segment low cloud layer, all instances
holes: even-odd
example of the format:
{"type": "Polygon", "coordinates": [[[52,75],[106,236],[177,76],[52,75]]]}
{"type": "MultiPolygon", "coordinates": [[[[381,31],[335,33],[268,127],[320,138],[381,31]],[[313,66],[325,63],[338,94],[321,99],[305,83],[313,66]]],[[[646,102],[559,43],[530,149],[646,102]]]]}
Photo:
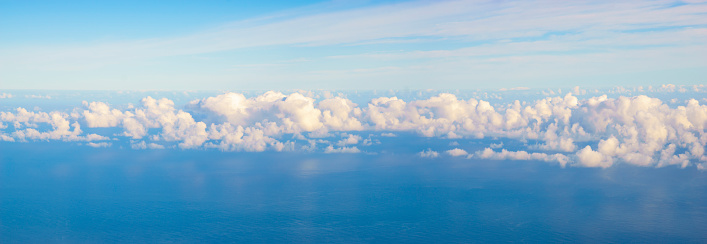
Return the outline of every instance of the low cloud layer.
{"type": "Polygon", "coordinates": [[[695,166],[703,170],[707,164],[705,149],[707,142],[707,107],[695,99],[688,99],[682,106],[670,106],[656,97],[640,96],[611,98],[605,95],[580,100],[571,93],[532,101],[516,101],[509,104],[492,104],[488,101],[473,99],[461,99],[452,94],[444,93],[425,99],[406,101],[397,97],[378,97],[361,106],[344,97],[331,97],[319,100],[302,93],[285,94],[271,91],[258,96],[248,97],[239,93],[230,93],[194,100],[178,108],[171,99],[144,97],[137,106],[122,107],[96,101],[87,102],[69,112],[55,111],[48,112],[32,111],[22,108],[0,113],[0,140],[14,142],[43,141],[84,141],[86,145],[94,147],[110,147],[116,145],[112,141],[127,141],[132,149],[150,150],[174,147],[182,149],[215,149],[227,151],[297,151],[335,153],[378,153],[367,150],[368,146],[379,143],[381,138],[392,138],[401,133],[439,139],[476,140],[484,138],[499,138],[521,142],[522,146],[511,148],[501,143],[489,143],[484,150],[465,148],[463,143],[449,143],[449,148],[432,149],[422,144],[418,155],[425,158],[452,157],[499,160],[532,160],[556,163],[561,166],[608,167],[618,163],[654,167],[674,165],[681,167],[695,166]],[[110,128],[112,133],[84,133],[82,128],[110,128]]]}

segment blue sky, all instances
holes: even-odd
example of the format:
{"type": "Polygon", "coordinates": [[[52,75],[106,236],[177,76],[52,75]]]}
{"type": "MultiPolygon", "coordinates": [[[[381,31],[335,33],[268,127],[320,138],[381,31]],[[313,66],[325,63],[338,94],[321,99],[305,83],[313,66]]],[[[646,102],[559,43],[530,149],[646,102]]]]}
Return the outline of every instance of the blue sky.
{"type": "Polygon", "coordinates": [[[70,242],[293,242],[493,242],[521,240],[532,242],[704,242],[707,217],[707,72],[707,0],[545,1],[454,0],[386,1],[20,1],[0,0],[0,242],[37,243],[70,242]]]}
{"type": "Polygon", "coordinates": [[[598,2],[592,1],[551,1],[529,2],[501,1],[293,1],[259,4],[252,2],[77,2],[2,2],[0,50],[0,142],[61,141],[84,146],[143,150],[180,149],[262,152],[350,153],[384,154],[390,151],[376,146],[396,136],[390,145],[404,145],[410,137],[418,140],[413,153],[423,158],[452,158],[543,161],[565,167],[610,167],[617,164],[658,167],[664,166],[707,168],[707,106],[705,102],[707,67],[707,4],[703,2],[647,1],[598,2]]]}
{"type": "Polygon", "coordinates": [[[586,2],[412,1],[263,1],[151,2],[74,1],[69,3],[33,1],[3,1],[0,6],[0,84],[3,89],[136,90],[346,89],[494,89],[518,87],[542,88],[583,86],[592,87],[659,85],[669,83],[687,85],[704,84],[707,73],[707,4],[696,1],[685,2],[665,1],[586,2]]]}

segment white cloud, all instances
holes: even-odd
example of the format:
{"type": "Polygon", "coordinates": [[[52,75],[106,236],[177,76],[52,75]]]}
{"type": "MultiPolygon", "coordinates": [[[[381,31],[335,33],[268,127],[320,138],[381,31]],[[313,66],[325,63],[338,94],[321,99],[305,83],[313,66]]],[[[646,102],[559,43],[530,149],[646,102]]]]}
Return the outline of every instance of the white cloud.
{"type": "Polygon", "coordinates": [[[216,125],[212,124],[209,129],[209,139],[214,140],[220,140],[220,144],[207,144],[207,147],[213,147],[228,151],[238,151],[261,152],[270,148],[276,151],[289,151],[294,150],[294,143],[290,142],[283,143],[266,135],[262,129],[251,127],[233,126],[228,123],[225,123],[221,125],[216,125]]]}
{"type": "Polygon", "coordinates": [[[504,160],[537,160],[549,162],[555,162],[559,163],[562,167],[566,166],[570,159],[566,156],[562,154],[551,154],[553,155],[542,153],[529,153],[525,151],[509,151],[503,148],[501,152],[494,152],[491,148],[487,148],[482,151],[479,151],[475,153],[474,157],[485,159],[504,160]]]}
{"type": "Polygon", "coordinates": [[[503,142],[499,143],[496,143],[498,144],[494,143],[490,144],[490,146],[488,147],[495,149],[502,148],[503,146],[503,142]]]}
{"type": "Polygon", "coordinates": [[[581,150],[576,153],[577,157],[581,166],[592,167],[600,167],[605,168],[610,167],[613,163],[613,159],[602,154],[602,153],[592,150],[590,146],[587,146],[581,150]]]}
{"type": "MultiPolygon", "coordinates": [[[[236,49],[267,46],[321,46],[325,45],[409,42],[414,41],[446,44],[437,40],[463,40],[471,42],[467,46],[456,50],[413,50],[402,53],[389,52],[377,53],[361,62],[370,67],[351,67],[350,62],[341,62],[339,73],[387,74],[371,82],[378,83],[391,77],[408,82],[410,77],[428,82],[431,73],[441,76],[439,80],[499,80],[498,75],[514,81],[530,78],[546,78],[565,79],[585,74],[593,75],[605,68],[618,73],[649,71],[658,68],[666,69],[704,66],[705,47],[704,4],[674,5],[674,1],[626,1],[619,3],[612,2],[574,1],[554,2],[550,5],[529,2],[469,1],[412,1],[328,12],[315,12],[307,11],[274,18],[263,17],[226,24],[220,27],[170,38],[151,37],[144,40],[133,40],[65,47],[9,46],[0,52],[1,73],[13,72],[10,77],[21,77],[17,70],[33,72],[40,70],[83,70],[117,64],[129,65],[132,61],[183,55],[205,54],[236,49]],[[435,60],[410,65],[370,64],[369,60],[378,60],[385,55],[411,60],[430,59],[435,60]]],[[[251,76],[283,82],[295,80],[310,81],[314,79],[331,82],[334,78],[356,80],[361,76],[340,75],[330,76],[309,69],[289,75],[273,72],[256,73],[251,76]]],[[[214,81],[210,87],[222,87],[223,83],[214,81]]],[[[357,83],[339,83],[355,87],[359,86],[360,78],[357,83]]],[[[343,125],[337,120],[332,120],[330,126],[343,125]]],[[[457,86],[460,82],[447,82],[448,86],[457,86]]],[[[203,87],[206,81],[193,86],[203,87]]],[[[359,57],[373,54],[355,54],[359,57]]],[[[221,74],[213,76],[234,76],[221,74]]]]}
{"type": "Polygon", "coordinates": [[[15,140],[14,138],[5,134],[0,133],[0,141],[14,142],[15,140]]]}
{"type": "Polygon", "coordinates": [[[116,109],[111,109],[107,104],[100,102],[93,102],[89,103],[84,100],[83,105],[89,108],[83,112],[84,119],[86,120],[88,127],[92,128],[97,127],[116,127],[119,123],[125,116],[122,112],[116,109]]]}
{"type": "Polygon", "coordinates": [[[271,121],[274,131],[270,135],[283,132],[287,133],[314,132],[325,133],[329,130],[336,131],[349,131],[362,130],[363,126],[357,117],[361,117],[361,109],[356,108],[356,104],[347,99],[338,97],[326,99],[316,104],[314,99],[298,93],[287,95],[271,91],[259,96],[250,98],[238,93],[229,93],[192,102],[191,105],[207,115],[212,120],[218,121],[227,120],[230,124],[243,126],[261,122],[266,123],[271,121]]]}
{"type": "Polygon", "coordinates": [[[425,158],[437,158],[439,155],[439,153],[428,148],[427,150],[424,150],[418,153],[419,156],[425,158]]]}
{"type": "MultiPolygon", "coordinates": [[[[396,97],[379,97],[360,107],[349,100],[330,95],[319,103],[312,93],[302,91],[288,95],[277,92],[269,92],[249,98],[237,93],[228,93],[191,102],[184,110],[175,108],[174,101],[165,98],[157,99],[150,97],[143,98],[140,105],[120,110],[101,102],[83,102],[85,109],[77,109],[74,113],[29,111],[21,107],[11,112],[0,112],[0,140],[7,141],[54,140],[73,141],[99,141],[111,139],[105,135],[83,133],[80,121],[90,128],[122,128],[116,139],[135,140],[130,146],[137,149],[160,148],[166,143],[183,149],[196,148],[215,148],[227,151],[316,151],[318,142],[329,146],[322,150],[327,153],[342,152],[361,152],[355,145],[369,146],[381,142],[371,139],[372,132],[365,141],[358,131],[377,131],[382,136],[392,136],[389,131],[414,132],[423,137],[470,139],[492,137],[519,140],[526,143],[513,151],[506,150],[503,143],[491,143],[486,150],[473,153],[473,157],[495,159],[557,161],[561,166],[608,167],[618,163],[655,167],[675,165],[685,167],[707,163],[705,148],[707,144],[707,106],[692,98],[682,106],[669,106],[658,99],[644,96],[610,98],[606,95],[580,100],[571,94],[545,98],[532,102],[515,101],[508,104],[492,104],[486,100],[462,99],[453,94],[443,93],[424,99],[405,101],[396,97]],[[325,138],[319,142],[311,138],[325,138]],[[145,143],[146,138],[155,143],[145,143]],[[341,137],[328,139],[336,135],[341,137]]],[[[445,152],[452,156],[465,156],[468,152],[456,148],[445,152]]],[[[418,155],[431,157],[440,154],[429,149],[418,155]]]]}
{"type": "Polygon", "coordinates": [[[9,112],[0,112],[0,121],[10,122],[14,128],[14,132],[12,132],[12,137],[20,141],[35,140],[52,140],[75,141],[107,140],[107,137],[94,134],[89,134],[85,136],[79,136],[83,133],[78,122],[73,122],[69,121],[69,115],[61,112],[53,111],[49,113],[41,112],[30,112],[23,108],[17,108],[15,113],[9,112]],[[23,128],[26,127],[38,127],[39,124],[47,124],[51,126],[53,130],[41,132],[34,128],[23,128]]]}
{"type": "MultiPolygon", "coordinates": [[[[362,140],[361,136],[357,135],[349,134],[348,137],[345,138],[339,141],[336,145],[339,146],[353,145],[357,144],[362,140]]],[[[345,134],[344,136],[346,136],[345,134]]]]}
{"type": "Polygon", "coordinates": [[[347,99],[339,97],[332,98],[326,99],[317,104],[317,106],[322,112],[322,123],[332,130],[353,131],[363,129],[363,125],[358,119],[361,115],[362,111],[356,104],[347,99]]]}
{"type": "Polygon", "coordinates": [[[134,149],[165,149],[165,146],[159,144],[153,143],[146,143],[145,141],[141,141],[137,143],[131,143],[131,148],[134,149]]]}
{"type": "Polygon", "coordinates": [[[6,93],[0,93],[0,99],[8,98],[12,98],[13,96],[12,94],[6,93]]]}
{"type": "MultiPolygon", "coordinates": [[[[112,59],[129,56],[137,58],[203,53],[257,46],[302,44],[309,45],[325,45],[404,37],[437,37],[462,36],[476,40],[538,36],[548,32],[572,31],[590,34],[595,45],[604,43],[600,34],[607,32],[611,33],[643,28],[672,26],[677,27],[706,24],[698,15],[706,10],[699,5],[688,5],[671,8],[665,8],[673,2],[663,1],[650,2],[638,1],[620,3],[571,2],[555,3],[551,9],[534,3],[505,3],[481,1],[438,1],[434,2],[413,2],[383,5],[341,11],[300,16],[295,15],[288,18],[272,18],[273,22],[263,21],[269,18],[262,18],[224,26],[216,29],[177,38],[127,42],[75,48],[68,52],[47,52],[48,60],[61,60],[67,56],[86,58],[93,61],[98,58],[112,59]],[[656,22],[657,15],[662,20],[656,22]]],[[[656,41],[632,38],[621,42],[645,42],[656,41]]]]}
{"type": "Polygon", "coordinates": [[[362,152],[356,147],[343,147],[335,148],[331,145],[329,145],[326,149],[325,147],[324,153],[357,153],[362,152]]]}
{"type": "Polygon", "coordinates": [[[464,156],[468,155],[468,151],[467,153],[465,150],[457,148],[456,148],[449,150],[445,151],[445,153],[451,156],[456,157],[460,156],[464,156]]]}
{"type": "Polygon", "coordinates": [[[85,145],[96,148],[102,148],[109,147],[113,144],[112,143],[106,142],[100,142],[98,143],[90,142],[85,145]]]}

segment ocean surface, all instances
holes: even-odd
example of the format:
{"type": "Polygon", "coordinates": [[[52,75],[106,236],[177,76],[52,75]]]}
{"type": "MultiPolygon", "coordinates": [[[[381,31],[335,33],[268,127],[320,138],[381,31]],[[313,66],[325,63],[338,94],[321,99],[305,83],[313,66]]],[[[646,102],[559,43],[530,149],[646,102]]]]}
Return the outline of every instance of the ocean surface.
{"type": "Polygon", "coordinates": [[[562,168],[554,164],[530,161],[491,161],[445,157],[426,159],[410,154],[382,153],[378,154],[264,153],[221,152],[212,150],[137,150],[113,148],[92,148],[64,143],[0,143],[0,243],[185,243],[208,242],[328,243],[375,242],[437,243],[512,242],[538,243],[573,242],[706,243],[707,238],[707,173],[693,168],[647,168],[619,165],[606,169],[582,168],[562,168]]]}

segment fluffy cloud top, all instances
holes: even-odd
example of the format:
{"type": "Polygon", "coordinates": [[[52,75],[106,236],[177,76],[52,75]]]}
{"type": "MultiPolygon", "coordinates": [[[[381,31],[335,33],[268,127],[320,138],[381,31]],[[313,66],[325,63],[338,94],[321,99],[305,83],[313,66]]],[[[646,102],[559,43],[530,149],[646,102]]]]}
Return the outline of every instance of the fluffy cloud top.
{"type": "MultiPolygon", "coordinates": [[[[563,96],[549,97],[530,102],[515,101],[508,104],[492,104],[488,101],[473,99],[459,99],[456,95],[444,93],[425,99],[408,101],[395,97],[377,97],[362,107],[345,98],[329,96],[321,101],[301,93],[286,94],[271,91],[251,98],[239,93],[229,93],[192,101],[180,110],[170,99],[143,98],[138,106],[120,110],[102,102],[83,102],[84,107],[69,114],[57,111],[48,112],[32,112],[20,107],[13,112],[0,112],[0,141],[52,140],[75,141],[93,141],[110,140],[109,136],[138,141],[130,146],[137,149],[163,148],[164,143],[172,143],[180,148],[216,148],[221,150],[250,151],[273,151],[314,150],[323,143],[322,151],[327,153],[360,152],[359,146],[369,146],[376,142],[371,136],[395,136],[390,131],[413,132],[424,137],[455,138],[480,138],[489,137],[514,139],[527,142],[525,150],[511,151],[504,149],[502,143],[488,145],[485,150],[469,153],[461,147],[445,151],[449,156],[505,160],[537,160],[577,166],[606,168],[618,163],[658,167],[673,165],[685,167],[695,164],[703,169],[707,163],[705,148],[707,141],[707,107],[694,99],[687,100],[683,106],[670,106],[655,98],[644,96],[610,98],[606,95],[580,100],[570,93],[563,96]],[[120,133],[112,135],[84,134],[81,128],[82,123],[89,128],[120,128],[120,133]],[[379,131],[365,139],[354,132],[379,131]],[[317,139],[329,137],[339,135],[340,139],[332,141],[317,139]],[[48,125],[51,129],[42,131],[40,125],[48,125]],[[305,145],[297,145],[296,140],[306,141],[305,145]]],[[[438,157],[439,153],[429,149],[418,154],[423,157],[438,157]]],[[[89,145],[111,145],[94,143],[89,145]]]]}
{"type": "Polygon", "coordinates": [[[238,93],[229,93],[192,102],[190,105],[199,113],[203,113],[212,121],[225,121],[237,126],[246,126],[258,123],[276,123],[279,127],[277,132],[287,133],[310,132],[318,130],[348,131],[363,130],[362,124],[357,118],[361,116],[361,110],[350,100],[338,97],[326,99],[316,104],[314,99],[298,93],[287,95],[271,91],[259,96],[250,98],[238,93]]]}
{"type": "Polygon", "coordinates": [[[0,112],[0,121],[11,123],[14,130],[10,137],[6,135],[2,134],[5,141],[14,141],[15,139],[20,141],[37,140],[89,141],[100,140],[107,140],[107,137],[95,134],[89,134],[82,136],[82,131],[78,122],[73,122],[69,121],[69,115],[61,112],[54,111],[49,113],[43,112],[30,112],[23,108],[17,108],[15,113],[9,112],[0,112]],[[41,132],[34,128],[38,127],[38,124],[49,124],[53,130],[41,132]]]}
{"type": "Polygon", "coordinates": [[[468,152],[462,149],[456,148],[453,149],[445,151],[445,153],[451,156],[457,157],[460,156],[464,156],[468,155],[468,152]]]}

